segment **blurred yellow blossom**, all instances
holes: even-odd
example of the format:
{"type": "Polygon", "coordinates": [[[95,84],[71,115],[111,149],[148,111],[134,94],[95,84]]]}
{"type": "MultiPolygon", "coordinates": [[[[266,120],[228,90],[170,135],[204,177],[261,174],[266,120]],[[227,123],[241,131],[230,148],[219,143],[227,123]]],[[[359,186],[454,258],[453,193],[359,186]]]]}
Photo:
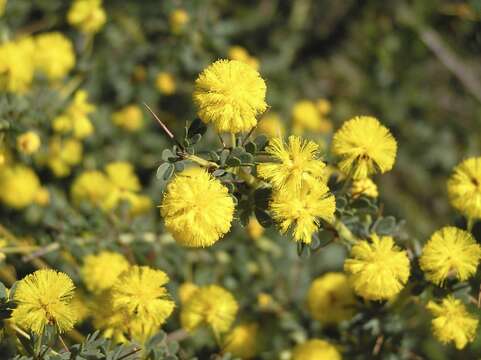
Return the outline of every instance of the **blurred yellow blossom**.
{"type": "Polygon", "coordinates": [[[140,108],[136,105],[129,105],[112,114],[112,120],[114,124],[128,131],[136,131],[143,127],[143,114],[140,108]]]}
{"type": "Polygon", "coordinates": [[[226,336],[224,342],[223,351],[231,354],[235,357],[239,357],[243,359],[248,359],[253,358],[257,354],[258,348],[258,344],[257,344],[259,332],[259,326],[255,323],[245,323],[247,324],[236,325],[226,336]]]}
{"type": "Polygon", "coordinates": [[[199,288],[196,284],[189,282],[183,282],[179,287],[178,291],[181,304],[185,304],[198,289],[199,288]]]}
{"type": "Polygon", "coordinates": [[[47,160],[47,164],[56,177],[64,177],[70,175],[71,168],[81,162],[83,153],[83,147],[81,142],[73,138],[67,139],[63,139],[58,136],[55,136],[50,139],[47,160]]]}
{"type": "Polygon", "coordinates": [[[264,228],[260,224],[257,219],[256,217],[251,217],[246,227],[246,229],[249,235],[252,239],[256,239],[260,237],[264,232],[264,228]]]}
{"type": "Polygon", "coordinates": [[[102,6],[102,0],[74,0],[68,12],[67,17],[68,23],[77,28],[82,32],[89,34],[93,34],[97,32],[102,28],[106,21],[106,14],[102,6]]]}
{"type": "Polygon", "coordinates": [[[157,76],[155,81],[157,89],[163,94],[166,95],[171,95],[175,93],[176,89],[176,82],[174,77],[171,73],[165,72],[160,72],[157,76]]]}
{"type": "Polygon", "coordinates": [[[353,198],[356,198],[362,195],[373,198],[377,198],[379,194],[378,193],[378,189],[376,184],[369,178],[362,178],[364,179],[354,180],[352,183],[350,191],[353,198]]]}
{"type": "Polygon", "coordinates": [[[320,98],[322,99],[318,99],[316,103],[317,108],[321,116],[325,116],[326,115],[330,112],[331,108],[331,103],[326,99],[320,98]]]}
{"type": "Polygon", "coordinates": [[[71,188],[71,194],[74,203],[78,205],[83,201],[89,201],[92,205],[100,207],[101,209],[108,210],[112,207],[108,200],[112,189],[112,184],[106,175],[100,171],[90,170],[82,173],[75,179],[71,188]]]}
{"type": "Polygon", "coordinates": [[[300,100],[294,104],[291,114],[292,115],[293,131],[296,134],[301,134],[305,131],[319,132],[324,133],[329,132],[332,128],[331,123],[321,115],[318,108],[315,103],[309,100],[300,100]]]}
{"type": "Polygon", "coordinates": [[[122,254],[107,251],[103,251],[99,253],[87,255],[84,259],[81,271],[82,279],[89,291],[96,293],[100,293],[103,291],[109,290],[115,283],[120,275],[130,267],[129,263],[122,254]]]}
{"type": "Polygon", "coordinates": [[[21,209],[35,202],[37,195],[41,188],[40,182],[35,172],[30,168],[20,164],[9,166],[0,168],[0,200],[7,206],[17,209],[21,209]]]}
{"type": "Polygon", "coordinates": [[[16,93],[25,93],[30,87],[34,74],[34,64],[35,44],[32,37],[26,37],[19,40],[8,41],[0,45],[0,90],[13,92],[16,93]]]}
{"type": "Polygon", "coordinates": [[[7,4],[7,0],[0,0],[0,16],[3,16],[5,12],[5,9],[7,4]]]}
{"type": "Polygon", "coordinates": [[[170,13],[169,18],[170,30],[171,28],[172,33],[177,34],[181,33],[184,29],[189,20],[189,14],[183,9],[178,8],[180,9],[176,9],[170,13]]]}
{"type": "Polygon", "coordinates": [[[62,78],[68,74],[75,64],[75,55],[72,43],[66,36],[59,32],[42,33],[35,37],[35,67],[45,74],[49,79],[54,80],[62,78]]]}
{"type": "Polygon", "coordinates": [[[281,118],[277,113],[273,112],[269,112],[260,119],[256,128],[255,133],[259,135],[262,134],[266,135],[269,138],[282,138],[285,133],[285,128],[281,118]]]}
{"type": "Polygon", "coordinates": [[[259,69],[259,62],[256,58],[251,56],[246,49],[240,46],[231,46],[228,51],[228,58],[231,60],[237,60],[243,62],[257,70],[259,69]]]}
{"type": "Polygon", "coordinates": [[[295,347],[292,356],[292,360],[319,360],[323,359],[330,360],[340,360],[342,359],[341,355],[337,349],[332,345],[326,341],[318,339],[313,339],[306,342],[295,347]]]}
{"type": "Polygon", "coordinates": [[[38,151],[39,147],[40,149],[41,141],[39,136],[36,132],[32,131],[27,131],[17,137],[17,149],[21,152],[27,155],[30,155],[38,151]]]}
{"type": "Polygon", "coordinates": [[[75,94],[73,99],[64,113],[58,116],[54,119],[52,125],[55,132],[62,133],[72,133],[75,138],[80,139],[86,138],[94,132],[94,128],[88,116],[91,113],[95,111],[96,107],[92,104],[88,102],[88,95],[86,91],[82,90],[78,90],[75,94]]]}

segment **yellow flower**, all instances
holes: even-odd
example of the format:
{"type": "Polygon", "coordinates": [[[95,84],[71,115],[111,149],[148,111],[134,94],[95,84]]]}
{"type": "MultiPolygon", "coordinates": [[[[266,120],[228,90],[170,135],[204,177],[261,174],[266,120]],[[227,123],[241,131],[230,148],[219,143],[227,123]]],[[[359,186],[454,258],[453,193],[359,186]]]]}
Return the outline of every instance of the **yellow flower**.
{"type": "Polygon", "coordinates": [[[49,79],[54,80],[60,79],[66,76],[75,64],[75,55],[73,46],[70,40],[60,32],[51,32],[38,35],[35,39],[35,56],[34,60],[37,68],[46,75],[49,79]]]}
{"type": "Polygon", "coordinates": [[[143,214],[149,211],[152,207],[152,200],[147,196],[138,194],[128,191],[122,193],[119,199],[128,202],[129,206],[129,216],[135,216],[143,214]]]}
{"type": "Polygon", "coordinates": [[[464,215],[470,218],[481,218],[481,157],[473,157],[465,160],[457,166],[455,168],[447,184],[450,204],[464,215]]]}
{"type": "Polygon", "coordinates": [[[0,200],[6,205],[15,209],[22,209],[35,202],[37,195],[41,188],[40,182],[35,172],[30,168],[19,164],[16,165],[4,167],[0,169],[0,200]]]}
{"type": "Polygon", "coordinates": [[[427,308],[436,317],[432,320],[433,332],[436,338],[443,343],[446,344],[450,342],[454,342],[457,349],[463,349],[467,343],[473,341],[476,335],[476,331],[478,324],[478,319],[469,313],[462,302],[452,296],[449,296],[441,301],[441,305],[431,301],[427,304],[427,308]]]}
{"type": "Polygon", "coordinates": [[[341,171],[357,180],[368,176],[377,172],[383,173],[392,169],[396,157],[397,145],[396,141],[387,128],[381,125],[377,119],[369,116],[361,116],[348,120],[334,135],[332,145],[332,152],[341,159],[338,165],[341,171]]]}
{"type": "Polygon", "coordinates": [[[469,232],[453,227],[444,227],[434,233],[424,247],[419,261],[421,268],[426,274],[427,279],[438,285],[442,285],[448,277],[455,277],[461,281],[465,281],[476,273],[477,267],[481,258],[481,246],[477,244],[474,238],[469,232]]]}
{"type": "Polygon", "coordinates": [[[37,192],[35,196],[34,202],[39,205],[41,206],[45,206],[49,204],[50,200],[50,194],[47,188],[43,187],[41,187],[37,192]]]}
{"type": "Polygon", "coordinates": [[[88,102],[88,95],[86,91],[82,90],[78,90],[75,94],[73,99],[67,108],[64,114],[62,114],[53,120],[53,128],[55,132],[64,133],[73,132],[73,135],[78,139],[83,139],[92,134],[94,130],[93,125],[87,115],[91,113],[97,108],[94,105],[88,102]]]}
{"type": "Polygon", "coordinates": [[[114,311],[112,304],[112,297],[110,291],[106,291],[99,294],[93,298],[93,301],[90,305],[90,311],[93,317],[92,322],[95,329],[102,331],[102,336],[109,339],[113,339],[117,343],[124,343],[128,341],[127,337],[125,335],[128,331],[129,320],[127,316],[124,312],[114,311]]]}
{"type": "Polygon", "coordinates": [[[272,112],[268,112],[261,118],[256,128],[255,133],[259,135],[259,134],[263,134],[270,138],[279,138],[283,137],[285,133],[285,129],[282,120],[278,114],[272,112]]]}
{"type": "Polygon", "coordinates": [[[350,279],[356,293],[360,296],[368,300],[389,300],[398,294],[404,286],[408,279],[410,272],[410,266],[406,251],[402,251],[396,246],[392,237],[388,236],[379,237],[375,234],[371,234],[371,241],[361,241],[352,247],[351,254],[351,258],[346,260],[344,266],[344,270],[350,275],[350,279]]]}
{"type": "Polygon", "coordinates": [[[311,242],[313,233],[317,231],[320,224],[320,219],[329,222],[334,221],[334,214],[336,205],[334,196],[330,194],[327,185],[321,182],[312,186],[305,186],[298,190],[280,190],[274,191],[270,205],[270,208],[273,214],[273,218],[278,224],[282,233],[292,230],[295,241],[309,244],[311,242]]]}
{"type": "Polygon", "coordinates": [[[353,198],[356,198],[362,195],[373,198],[377,198],[379,194],[378,191],[377,185],[369,178],[362,178],[364,179],[354,180],[352,184],[350,191],[353,198]]]}
{"type": "Polygon", "coordinates": [[[37,152],[40,147],[41,143],[40,137],[39,136],[36,132],[32,131],[27,131],[17,137],[17,149],[21,152],[27,155],[33,154],[33,153],[37,152]]]}
{"type": "Polygon", "coordinates": [[[292,360],[318,360],[322,359],[331,360],[340,360],[342,359],[341,355],[335,347],[326,341],[317,339],[313,339],[306,342],[295,347],[294,352],[293,350],[292,360]]]}
{"type": "Polygon", "coordinates": [[[309,311],[314,318],[324,324],[334,324],[351,318],[354,314],[355,297],[351,286],[346,275],[342,273],[328,273],[315,279],[310,286],[307,297],[307,302],[309,311]]]}
{"type": "Polygon", "coordinates": [[[34,64],[33,60],[35,52],[35,45],[32,37],[27,37],[20,40],[6,42],[0,45],[0,90],[8,91],[21,94],[26,92],[30,87],[34,74],[34,64]]]}
{"type": "Polygon", "coordinates": [[[198,108],[198,115],[204,123],[212,123],[218,132],[227,132],[236,133],[250,131],[257,123],[256,116],[261,114],[268,108],[265,101],[266,91],[266,84],[257,71],[250,66],[242,62],[234,60],[218,60],[205,69],[196,80],[193,98],[198,108]]]}
{"type": "Polygon", "coordinates": [[[329,101],[329,100],[321,98],[322,99],[318,99],[316,105],[318,110],[321,115],[322,116],[327,115],[331,110],[331,104],[329,101]]]}
{"type": "Polygon", "coordinates": [[[266,293],[259,293],[257,297],[257,303],[260,309],[265,310],[272,306],[274,303],[272,296],[266,293]]]}
{"type": "Polygon", "coordinates": [[[259,68],[259,63],[257,59],[253,57],[251,57],[247,50],[244,48],[240,46],[231,46],[228,51],[228,58],[231,60],[237,60],[243,62],[256,70],[260,69],[259,68]]]}
{"type": "Polygon", "coordinates": [[[163,94],[167,95],[171,95],[175,93],[176,89],[176,83],[175,79],[172,74],[171,74],[167,72],[161,72],[157,75],[156,80],[156,86],[159,91],[163,94]]]}
{"type": "Polygon", "coordinates": [[[293,130],[295,134],[301,134],[305,130],[317,132],[327,132],[331,130],[331,123],[327,120],[322,117],[315,103],[311,101],[307,100],[302,100],[295,103],[292,109],[293,130]]]}
{"type": "Polygon", "coordinates": [[[70,304],[74,295],[74,285],[71,279],[66,274],[49,269],[43,269],[26,276],[25,278],[18,282],[14,297],[17,305],[12,314],[13,321],[20,326],[31,331],[36,334],[41,335],[46,325],[53,325],[61,332],[71,330],[76,321],[76,316],[70,304]]]}
{"type": "Polygon", "coordinates": [[[238,309],[238,305],[232,294],[220,286],[214,285],[210,285],[198,289],[185,304],[181,312],[181,321],[182,327],[189,331],[192,331],[204,324],[209,326],[217,335],[228,331],[235,319],[238,309]]]}
{"type": "Polygon", "coordinates": [[[177,34],[181,33],[185,27],[189,20],[189,14],[183,9],[176,9],[170,13],[169,18],[170,30],[171,28],[172,33],[177,34]]]}
{"type": "Polygon", "coordinates": [[[118,189],[122,190],[135,191],[139,191],[141,188],[139,180],[134,171],[134,168],[131,163],[119,161],[117,162],[112,162],[106,165],[105,169],[107,174],[113,185],[115,185],[118,189]]]}
{"type": "Polygon", "coordinates": [[[246,229],[249,235],[252,239],[256,239],[260,237],[264,232],[264,228],[261,226],[256,217],[251,217],[246,227],[246,229]]]}
{"type": "Polygon", "coordinates": [[[7,2],[7,0],[0,0],[0,16],[3,16],[4,15],[7,2]]]}
{"type": "Polygon", "coordinates": [[[244,359],[248,359],[252,358],[256,355],[257,351],[258,325],[255,323],[248,323],[239,325],[233,328],[227,335],[224,342],[224,347],[223,351],[237,357],[244,359]]]}
{"type": "Polygon", "coordinates": [[[271,139],[265,151],[273,158],[273,162],[258,164],[257,169],[258,175],[262,178],[270,182],[275,189],[282,189],[290,191],[299,190],[304,183],[312,184],[316,184],[320,182],[324,179],[324,173],[325,163],[318,158],[319,146],[312,141],[304,140],[297,136],[289,136],[287,145],[279,138],[271,139]]]}
{"type": "Polygon", "coordinates": [[[134,105],[129,105],[116,112],[112,114],[112,120],[114,124],[128,131],[134,132],[142,128],[143,124],[143,115],[141,110],[138,106],[134,105]]]}
{"type": "Polygon", "coordinates": [[[176,241],[184,246],[193,247],[204,247],[211,246],[230,230],[234,209],[234,202],[228,193],[228,189],[206,171],[199,168],[189,168],[178,175],[168,184],[161,207],[161,214],[164,219],[167,230],[172,234],[176,241]]]}
{"type": "Polygon", "coordinates": [[[67,17],[68,23],[77,28],[82,32],[89,34],[93,34],[97,32],[102,28],[106,21],[106,15],[104,10],[102,7],[102,0],[75,0],[72,4],[68,12],[67,17]]]}
{"type": "Polygon", "coordinates": [[[185,282],[180,285],[178,291],[181,304],[185,304],[191,297],[199,288],[198,286],[193,283],[189,282],[185,282]]]}
{"type": "Polygon", "coordinates": [[[112,184],[106,175],[99,171],[92,170],[88,171],[85,171],[74,180],[71,190],[71,195],[74,203],[78,205],[83,201],[89,201],[92,205],[97,206],[104,210],[108,210],[112,208],[112,205],[108,202],[112,191],[112,184]]]}
{"type": "Polygon", "coordinates": [[[91,254],[85,257],[81,272],[82,278],[88,290],[92,292],[97,293],[110,289],[117,280],[120,274],[121,274],[129,268],[129,264],[125,257],[117,253],[107,251],[103,251],[98,254],[91,254]]]}
{"type": "Polygon", "coordinates": [[[77,322],[80,323],[87,319],[90,315],[90,312],[89,303],[86,297],[77,293],[76,293],[71,302],[70,305],[71,308],[76,317],[77,322]]]}
{"type": "Polygon", "coordinates": [[[53,136],[49,143],[49,146],[47,162],[48,166],[57,177],[64,177],[69,175],[72,167],[80,163],[82,159],[83,151],[82,143],[75,139],[66,139],[64,140],[57,136],[53,136]]]}

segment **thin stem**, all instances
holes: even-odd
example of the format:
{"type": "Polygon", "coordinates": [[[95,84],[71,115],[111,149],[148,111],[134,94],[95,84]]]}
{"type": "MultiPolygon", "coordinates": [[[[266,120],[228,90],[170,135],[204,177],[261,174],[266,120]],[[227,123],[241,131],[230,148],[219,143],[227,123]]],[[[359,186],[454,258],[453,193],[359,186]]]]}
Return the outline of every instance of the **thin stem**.
{"type": "Polygon", "coordinates": [[[344,240],[351,245],[353,245],[357,243],[357,239],[356,238],[345,224],[343,224],[340,220],[336,218],[332,224],[331,224],[333,227],[337,232],[340,238],[344,240]]]}
{"type": "Polygon", "coordinates": [[[219,165],[215,163],[204,159],[195,155],[187,154],[184,158],[193,162],[203,167],[210,168],[215,168],[215,169],[219,168],[219,165]]]}
{"type": "Polygon", "coordinates": [[[475,222],[474,218],[470,217],[468,217],[467,220],[467,230],[468,232],[472,232],[472,230],[474,226],[474,222],[475,222]]]}
{"type": "Polygon", "coordinates": [[[232,149],[236,147],[236,135],[233,133],[231,133],[231,143],[232,149]]]}
{"type": "Polygon", "coordinates": [[[60,334],[58,334],[59,339],[66,352],[70,352],[68,347],[60,334]]]}
{"type": "Polygon", "coordinates": [[[140,351],[142,349],[140,348],[136,348],[134,349],[130,352],[118,358],[118,360],[120,360],[125,359],[134,354],[140,351]]]}
{"type": "Polygon", "coordinates": [[[184,151],[185,151],[185,149],[183,145],[179,142],[176,139],[174,135],[168,128],[160,119],[148,105],[144,102],[144,105],[152,115],[157,122],[158,122],[162,129],[165,133],[178,147],[184,151]]]}

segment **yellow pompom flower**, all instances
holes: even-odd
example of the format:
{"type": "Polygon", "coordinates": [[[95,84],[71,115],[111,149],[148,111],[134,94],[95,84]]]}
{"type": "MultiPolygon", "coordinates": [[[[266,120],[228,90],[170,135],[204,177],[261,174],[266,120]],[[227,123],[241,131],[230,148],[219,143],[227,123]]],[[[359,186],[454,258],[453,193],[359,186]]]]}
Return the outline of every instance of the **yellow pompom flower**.
{"type": "Polygon", "coordinates": [[[325,163],[319,159],[319,146],[312,141],[304,140],[297,136],[290,136],[286,145],[281,138],[271,139],[265,151],[273,158],[273,162],[266,163],[262,163],[257,166],[257,172],[260,177],[270,182],[275,189],[282,189],[292,191],[299,190],[304,183],[313,184],[320,182],[324,179],[324,173],[325,163]]]}
{"type": "Polygon", "coordinates": [[[118,161],[116,162],[112,162],[106,165],[105,170],[107,174],[113,185],[117,187],[120,191],[138,191],[141,189],[140,182],[138,178],[135,173],[133,165],[127,162],[118,161]]]}
{"type": "Polygon", "coordinates": [[[47,162],[47,164],[56,177],[64,177],[70,175],[71,167],[77,165],[81,162],[83,153],[83,147],[81,142],[75,139],[63,139],[58,136],[53,136],[49,143],[47,162]]]}
{"type": "Polygon", "coordinates": [[[129,191],[124,191],[119,198],[119,200],[123,200],[129,203],[129,216],[135,216],[143,214],[149,211],[152,207],[152,200],[147,196],[139,194],[129,191]]]}
{"type": "Polygon", "coordinates": [[[20,40],[6,42],[0,45],[0,90],[23,94],[29,89],[34,75],[34,63],[35,45],[32,37],[27,37],[20,40]]]}
{"type": "Polygon", "coordinates": [[[143,124],[143,114],[141,110],[138,106],[134,105],[129,105],[112,114],[112,119],[113,123],[121,128],[126,130],[132,132],[136,131],[142,128],[143,124]]]}
{"type": "Polygon", "coordinates": [[[196,284],[189,282],[185,282],[180,285],[178,291],[179,297],[181,304],[185,304],[199,288],[196,284]]]}
{"type": "Polygon", "coordinates": [[[310,286],[307,297],[307,301],[308,309],[313,318],[324,324],[335,324],[344,320],[350,319],[354,314],[355,296],[352,288],[346,275],[342,273],[328,273],[315,279],[310,286]]]}
{"type": "Polygon", "coordinates": [[[476,273],[477,267],[481,258],[481,246],[477,244],[473,236],[469,232],[453,227],[444,227],[434,233],[424,247],[419,261],[421,269],[425,272],[427,279],[438,285],[442,285],[447,278],[454,277],[461,281],[465,281],[476,273]]]}
{"type": "Polygon", "coordinates": [[[256,128],[254,132],[258,135],[262,134],[266,135],[269,139],[276,138],[282,138],[285,133],[285,128],[281,118],[277,113],[268,112],[260,119],[256,128]]]}
{"type": "Polygon", "coordinates": [[[126,343],[128,340],[125,334],[128,333],[128,328],[129,320],[127,316],[124,312],[114,311],[112,305],[112,296],[110,290],[96,295],[90,305],[90,312],[92,315],[92,323],[95,329],[101,331],[103,338],[113,339],[117,343],[126,343]]]}
{"type": "Polygon", "coordinates": [[[468,343],[473,341],[476,335],[476,331],[478,324],[478,319],[467,311],[465,306],[460,300],[453,297],[453,296],[449,296],[442,300],[441,304],[431,301],[427,304],[427,308],[434,315],[434,319],[432,321],[433,332],[436,338],[441,342],[445,344],[453,341],[457,349],[463,349],[466,345],[468,343]]]}
{"type": "Polygon", "coordinates": [[[215,334],[220,334],[229,330],[235,319],[238,309],[238,305],[234,297],[230,292],[219,286],[215,285],[208,286],[199,288],[184,305],[180,315],[182,327],[191,332],[202,325],[206,325],[210,327],[215,334]]]}
{"type": "Polygon", "coordinates": [[[4,167],[0,169],[0,200],[6,205],[15,209],[22,209],[35,202],[37,195],[41,188],[40,182],[35,172],[30,168],[20,164],[4,167]]]}
{"type": "Polygon", "coordinates": [[[66,36],[59,32],[52,32],[38,35],[35,39],[35,56],[34,60],[37,69],[44,73],[49,79],[54,80],[60,79],[66,76],[75,65],[75,55],[72,43],[66,36]]]}
{"type": "Polygon", "coordinates": [[[176,83],[175,79],[172,74],[171,74],[167,72],[161,72],[157,75],[156,80],[156,86],[159,91],[163,94],[167,95],[171,95],[175,93],[176,89],[176,83]]]}
{"type": "Polygon", "coordinates": [[[230,230],[234,209],[234,203],[228,192],[227,188],[205,170],[200,168],[190,168],[177,175],[169,184],[166,189],[161,207],[161,214],[164,219],[167,230],[172,234],[176,241],[184,246],[193,247],[204,247],[211,246],[230,230]]]}
{"type": "Polygon", "coordinates": [[[88,93],[83,90],[78,90],[75,94],[73,99],[64,113],[55,118],[52,123],[54,131],[61,133],[65,133],[72,132],[75,138],[80,139],[86,138],[94,132],[94,128],[88,116],[91,113],[97,108],[94,105],[88,102],[88,93]]]}
{"type": "Polygon", "coordinates": [[[171,28],[172,33],[177,34],[181,33],[185,27],[189,20],[189,14],[183,9],[176,9],[170,13],[169,18],[170,30],[171,28]]]}
{"type": "Polygon", "coordinates": [[[249,323],[245,324],[242,324],[234,327],[226,336],[224,343],[223,351],[241,359],[249,359],[255,357],[257,352],[258,325],[255,323],[249,323]]]}
{"type": "Polygon", "coordinates": [[[452,206],[467,217],[475,219],[481,218],[481,157],[473,157],[465,160],[455,167],[453,173],[449,179],[447,184],[449,199],[452,206]]]}
{"type": "Polygon", "coordinates": [[[99,171],[93,170],[84,172],[75,179],[71,189],[71,195],[74,203],[78,205],[83,201],[89,201],[92,205],[100,207],[102,209],[107,210],[112,207],[109,201],[112,189],[112,184],[106,175],[99,171]]]}
{"type": "Polygon", "coordinates": [[[129,268],[129,262],[120,254],[107,251],[103,251],[98,254],[91,254],[86,256],[82,267],[80,271],[84,282],[88,290],[92,292],[97,293],[110,289],[117,280],[120,274],[121,274],[129,268]]]}
{"type": "Polygon", "coordinates": [[[315,360],[326,359],[333,360],[340,360],[342,359],[341,355],[337,349],[332,345],[326,341],[318,339],[313,339],[306,342],[295,347],[292,356],[292,360],[315,360]]]}
{"type": "Polygon", "coordinates": [[[373,198],[377,198],[379,195],[377,185],[369,178],[362,178],[364,179],[354,180],[352,183],[350,191],[353,198],[356,198],[362,195],[373,198]]]}
{"type": "Polygon", "coordinates": [[[317,132],[328,132],[331,128],[330,122],[323,118],[320,113],[314,102],[307,100],[302,100],[295,103],[292,109],[292,113],[293,131],[296,134],[301,134],[305,130],[317,132]]]}
{"type": "Polygon", "coordinates": [[[404,286],[408,279],[410,272],[410,263],[406,251],[402,251],[396,246],[392,237],[388,236],[379,237],[375,234],[371,234],[371,241],[361,241],[352,247],[350,258],[345,261],[344,270],[350,275],[350,279],[356,293],[360,296],[368,300],[389,300],[398,294],[404,286]]]}
{"type": "Polygon", "coordinates": [[[265,101],[266,91],[266,84],[257,71],[250,66],[240,61],[232,60],[218,60],[209,66],[200,74],[195,83],[195,88],[193,97],[198,109],[198,115],[204,123],[212,123],[218,132],[225,132],[236,133],[250,131],[257,123],[256,116],[261,114],[268,108],[265,101]]]}
{"type": "Polygon", "coordinates": [[[102,28],[106,21],[106,14],[102,6],[102,0],[75,0],[72,4],[67,15],[67,19],[70,24],[86,34],[93,34],[98,32],[102,28]]]}
{"type": "Polygon", "coordinates": [[[38,151],[39,147],[40,149],[41,141],[39,136],[36,132],[32,131],[27,131],[17,137],[17,149],[21,152],[27,155],[29,155],[33,154],[38,151]]]}
{"type": "Polygon", "coordinates": [[[298,190],[286,189],[274,191],[270,207],[274,220],[278,223],[281,233],[285,233],[291,229],[295,241],[309,244],[312,239],[312,234],[317,231],[320,224],[320,219],[329,222],[334,221],[334,214],[336,205],[334,196],[330,194],[327,185],[320,182],[312,186],[305,186],[298,190]]]}
{"type": "Polygon", "coordinates": [[[14,295],[14,299],[17,305],[12,314],[13,321],[20,326],[40,336],[47,325],[55,326],[59,332],[64,332],[72,329],[76,321],[76,316],[70,304],[73,298],[75,286],[69,276],[63,273],[48,269],[43,269],[26,276],[26,277],[19,281],[14,295]]]}
{"type": "Polygon", "coordinates": [[[228,58],[231,60],[237,60],[243,62],[257,70],[259,69],[259,63],[257,59],[253,57],[251,57],[247,50],[244,48],[240,46],[233,46],[229,48],[228,53],[228,58]]]}
{"type": "Polygon", "coordinates": [[[351,119],[344,123],[342,127],[334,134],[332,145],[333,154],[340,158],[338,165],[340,169],[344,174],[349,175],[356,180],[368,177],[368,176],[377,172],[383,173],[392,169],[396,157],[397,145],[396,141],[388,129],[382,125],[376,118],[367,116],[360,116],[351,119]]]}

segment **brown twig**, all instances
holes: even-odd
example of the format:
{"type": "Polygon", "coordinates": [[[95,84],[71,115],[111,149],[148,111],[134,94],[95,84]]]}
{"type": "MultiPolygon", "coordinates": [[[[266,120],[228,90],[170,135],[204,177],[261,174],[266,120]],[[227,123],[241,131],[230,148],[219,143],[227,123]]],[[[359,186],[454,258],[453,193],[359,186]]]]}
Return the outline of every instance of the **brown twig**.
{"type": "Polygon", "coordinates": [[[160,119],[150,107],[144,102],[144,105],[152,115],[157,122],[158,122],[162,129],[169,138],[183,151],[185,151],[185,149],[183,145],[176,139],[174,135],[168,128],[160,119]]]}

